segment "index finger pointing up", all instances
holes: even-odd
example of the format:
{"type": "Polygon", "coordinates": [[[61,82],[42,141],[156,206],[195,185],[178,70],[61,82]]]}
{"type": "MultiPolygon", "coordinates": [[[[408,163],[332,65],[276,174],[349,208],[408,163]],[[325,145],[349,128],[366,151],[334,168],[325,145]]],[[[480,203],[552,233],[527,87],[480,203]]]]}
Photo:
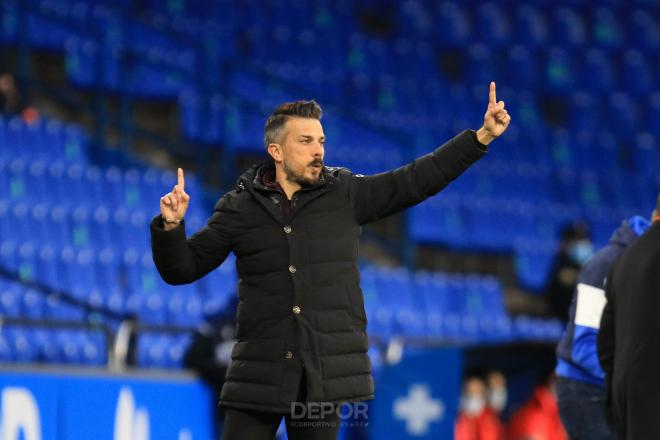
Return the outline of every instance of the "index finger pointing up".
{"type": "Polygon", "coordinates": [[[183,191],[185,188],[185,183],[183,170],[182,168],[178,168],[177,173],[178,171],[178,186],[181,191],[183,191]]]}
{"type": "Polygon", "coordinates": [[[489,103],[492,104],[496,104],[496,86],[495,82],[491,82],[490,84],[489,99],[489,103]]]}

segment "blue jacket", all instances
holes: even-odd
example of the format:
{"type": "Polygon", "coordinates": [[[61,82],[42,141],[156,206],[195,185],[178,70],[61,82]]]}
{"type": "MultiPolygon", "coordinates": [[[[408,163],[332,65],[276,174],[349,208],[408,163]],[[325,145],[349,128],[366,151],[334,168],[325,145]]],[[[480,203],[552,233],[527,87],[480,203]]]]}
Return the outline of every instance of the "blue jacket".
{"type": "Polygon", "coordinates": [[[602,312],[606,302],[604,291],[605,279],[611,266],[626,247],[636,240],[650,225],[649,220],[636,216],[622,222],[610,239],[608,244],[591,257],[585,264],[580,272],[569,311],[569,318],[567,326],[557,347],[558,363],[555,372],[559,376],[603,387],[605,375],[599,363],[597,349],[597,336],[599,329],[602,312]]]}

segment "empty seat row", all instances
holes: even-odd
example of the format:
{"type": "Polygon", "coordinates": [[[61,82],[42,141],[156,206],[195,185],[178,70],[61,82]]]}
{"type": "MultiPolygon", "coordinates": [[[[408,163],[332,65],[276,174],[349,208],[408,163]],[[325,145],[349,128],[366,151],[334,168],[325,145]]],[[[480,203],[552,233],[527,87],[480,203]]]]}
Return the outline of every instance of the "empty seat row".
{"type": "Polygon", "coordinates": [[[0,362],[66,364],[79,364],[97,366],[107,366],[107,342],[104,334],[98,331],[88,330],[54,329],[47,327],[33,328],[17,325],[5,325],[0,335],[0,362]]]}

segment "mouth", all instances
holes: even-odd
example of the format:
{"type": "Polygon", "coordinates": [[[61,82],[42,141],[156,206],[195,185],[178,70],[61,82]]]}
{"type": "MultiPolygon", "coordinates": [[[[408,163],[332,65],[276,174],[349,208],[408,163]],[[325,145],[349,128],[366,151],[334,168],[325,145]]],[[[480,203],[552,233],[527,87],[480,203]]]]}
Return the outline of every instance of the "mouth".
{"type": "Polygon", "coordinates": [[[321,170],[323,166],[322,164],[313,164],[312,163],[311,168],[318,170],[321,170]]]}

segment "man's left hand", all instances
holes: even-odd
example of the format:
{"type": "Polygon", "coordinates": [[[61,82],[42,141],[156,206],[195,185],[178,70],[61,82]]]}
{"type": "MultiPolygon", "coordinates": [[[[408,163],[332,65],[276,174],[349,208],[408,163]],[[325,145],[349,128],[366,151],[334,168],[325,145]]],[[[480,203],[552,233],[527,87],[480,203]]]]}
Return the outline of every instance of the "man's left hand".
{"type": "Polygon", "coordinates": [[[496,86],[495,82],[490,82],[489,100],[488,107],[484,117],[484,124],[476,133],[478,139],[483,145],[487,145],[494,139],[502,134],[510,124],[511,118],[506,109],[503,101],[496,102],[496,86]]]}

